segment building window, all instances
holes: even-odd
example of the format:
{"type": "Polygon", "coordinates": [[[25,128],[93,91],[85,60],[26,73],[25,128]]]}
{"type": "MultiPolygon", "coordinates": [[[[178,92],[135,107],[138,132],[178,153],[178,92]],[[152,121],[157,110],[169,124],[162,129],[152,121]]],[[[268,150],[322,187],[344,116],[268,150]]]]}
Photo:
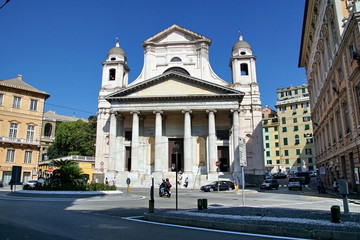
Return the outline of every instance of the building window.
{"type": "Polygon", "coordinates": [[[285,156],[289,156],[289,151],[288,150],[284,150],[284,154],[285,156]]]}
{"type": "Polygon", "coordinates": [[[266,148],[269,148],[270,146],[270,144],[268,143],[266,143],[266,148]]]}
{"type": "Polygon", "coordinates": [[[274,127],[274,131],[278,131],[278,127],[274,127]]]}
{"type": "Polygon", "coordinates": [[[272,160],[267,160],[267,164],[270,165],[272,165],[272,160]]]}
{"type": "Polygon", "coordinates": [[[6,158],[6,162],[10,163],[14,163],[14,159],[16,158],[14,158],[15,152],[15,150],[12,150],[8,149],[7,152],[6,158]]]}
{"type": "Polygon", "coordinates": [[[308,162],[309,164],[312,163],[313,163],[313,162],[312,158],[308,158],[308,162]]]}
{"type": "Polygon", "coordinates": [[[268,120],[264,120],[264,124],[268,124],[268,120]]]}
{"type": "Polygon", "coordinates": [[[289,164],[289,159],[285,159],[285,164],[289,164]]]}
{"type": "Polygon", "coordinates": [[[313,139],[311,138],[307,139],[306,138],[306,143],[313,143],[313,139]]]}
{"type": "Polygon", "coordinates": [[[279,147],[279,142],[275,142],[275,147],[279,147]]]}
{"type": "Polygon", "coordinates": [[[25,151],[24,159],[24,163],[27,164],[31,164],[32,158],[32,151],[25,151]]]}
{"type": "Polygon", "coordinates": [[[284,145],[288,145],[288,140],[289,139],[285,138],[283,140],[284,145]]]}
{"type": "Polygon", "coordinates": [[[0,94],[0,106],[3,106],[3,101],[4,95],[2,94],[0,94]]]}
{"type": "Polygon", "coordinates": [[[342,105],[343,114],[344,116],[345,128],[346,134],[350,133],[350,125],[348,113],[348,107],[347,102],[344,102],[342,105]]]}
{"type": "Polygon", "coordinates": [[[270,157],[270,151],[266,151],[266,156],[269,157],[270,157]]]}
{"type": "Polygon", "coordinates": [[[113,68],[109,70],[109,80],[111,81],[115,80],[116,74],[116,69],[113,69],[113,68]]]}
{"type": "Polygon", "coordinates": [[[300,139],[295,139],[295,145],[299,145],[300,143],[300,139]]]}
{"type": "Polygon", "coordinates": [[[269,136],[265,136],[265,140],[269,140],[269,136]]]}
{"type": "Polygon", "coordinates": [[[52,124],[50,123],[46,123],[45,125],[44,136],[49,137],[52,135],[52,124]]]}
{"type": "Polygon", "coordinates": [[[276,156],[280,156],[280,151],[278,149],[276,152],[276,156]]]}
{"type": "Polygon", "coordinates": [[[34,132],[35,127],[32,125],[28,125],[27,130],[26,140],[28,141],[32,141],[34,138],[34,134],[35,130],[34,132]]]}
{"type": "Polygon", "coordinates": [[[287,127],[283,127],[282,130],[282,132],[287,132],[287,127]]]}
{"type": "Polygon", "coordinates": [[[264,127],[264,131],[267,132],[268,132],[268,127],[264,127]]]}
{"type": "Polygon", "coordinates": [[[336,139],[335,128],[334,118],[331,118],[330,122],[330,126],[331,132],[333,139],[333,143],[336,143],[336,139]]]}
{"type": "Polygon", "coordinates": [[[297,104],[293,104],[292,106],[291,104],[291,109],[294,110],[295,110],[299,107],[298,106],[297,104]]]}
{"type": "Polygon", "coordinates": [[[21,97],[16,97],[16,95],[13,99],[13,106],[11,107],[19,109],[21,104],[21,97]]]}
{"type": "Polygon", "coordinates": [[[294,126],[294,131],[298,131],[298,126],[294,126]]]}
{"type": "Polygon", "coordinates": [[[305,130],[310,130],[310,125],[308,124],[305,125],[305,130]]]}
{"type": "Polygon", "coordinates": [[[31,99],[30,102],[30,111],[37,111],[37,105],[38,101],[33,99],[31,99]]]}
{"type": "Polygon", "coordinates": [[[293,123],[297,123],[297,118],[293,118],[293,123]]]}
{"type": "Polygon", "coordinates": [[[303,122],[306,122],[311,120],[311,117],[307,116],[308,117],[303,117],[303,122]]]}
{"type": "Polygon", "coordinates": [[[297,161],[297,163],[301,163],[301,158],[298,158],[297,161]]]}
{"type": "Polygon", "coordinates": [[[125,131],[125,141],[131,141],[132,139],[132,131],[125,131]]]}
{"type": "Polygon", "coordinates": [[[338,109],[335,114],[336,116],[337,122],[338,132],[338,136],[340,140],[342,137],[342,124],[341,119],[340,112],[338,109]]]}
{"type": "Polygon", "coordinates": [[[177,57],[173,57],[170,61],[171,62],[182,62],[181,58],[177,57]]]}
{"type": "Polygon", "coordinates": [[[283,112],[286,111],[286,106],[281,106],[283,107],[279,107],[279,110],[283,112]]]}
{"type": "Polygon", "coordinates": [[[306,88],[302,88],[302,93],[306,93],[306,88]]]}
{"type": "Polygon", "coordinates": [[[296,149],[296,155],[300,155],[301,154],[301,150],[300,149],[296,149]]]}
{"type": "Polygon", "coordinates": [[[16,138],[17,136],[18,124],[16,123],[10,123],[9,136],[10,139],[16,138]]]}
{"type": "Polygon", "coordinates": [[[282,124],[286,124],[286,118],[284,117],[282,117],[282,124]]]}
{"type": "Polygon", "coordinates": [[[278,135],[274,135],[274,139],[278,139],[279,138],[278,135]]]}
{"type": "Polygon", "coordinates": [[[307,155],[311,155],[312,153],[312,149],[311,148],[307,148],[306,150],[305,148],[305,154],[307,155]]]}
{"type": "Polygon", "coordinates": [[[307,103],[302,103],[302,108],[308,108],[309,107],[309,103],[305,102],[307,103]]]}
{"type": "Polygon", "coordinates": [[[241,75],[243,76],[247,76],[248,74],[248,65],[246,63],[242,63],[241,65],[240,63],[241,75]]]}

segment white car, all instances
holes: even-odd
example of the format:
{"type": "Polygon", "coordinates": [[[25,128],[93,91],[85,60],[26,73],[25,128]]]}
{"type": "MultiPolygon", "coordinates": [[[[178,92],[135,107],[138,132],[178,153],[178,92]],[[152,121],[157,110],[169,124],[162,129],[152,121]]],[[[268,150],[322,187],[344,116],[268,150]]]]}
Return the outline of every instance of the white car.
{"type": "Polygon", "coordinates": [[[288,189],[291,190],[295,188],[300,189],[298,190],[302,190],[302,186],[299,178],[295,177],[292,177],[288,179],[288,189]]]}
{"type": "Polygon", "coordinates": [[[35,187],[35,186],[38,182],[38,180],[30,180],[26,182],[25,185],[26,186],[28,186],[32,188],[35,187]]]}

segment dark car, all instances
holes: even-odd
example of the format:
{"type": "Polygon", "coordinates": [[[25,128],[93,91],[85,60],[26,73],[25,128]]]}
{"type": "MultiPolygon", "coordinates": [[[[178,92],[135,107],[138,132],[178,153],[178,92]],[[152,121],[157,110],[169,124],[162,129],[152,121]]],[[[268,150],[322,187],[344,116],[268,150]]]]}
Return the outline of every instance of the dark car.
{"type": "Polygon", "coordinates": [[[287,178],[287,175],[284,173],[277,173],[272,175],[274,179],[283,179],[287,178]]]}
{"type": "Polygon", "coordinates": [[[302,185],[304,185],[309,184],[310,180],[310,176],[309,172],[297,172],[296,171],[295,176],[299,178],[302,185]]]}
{"type": "Polygon", "coordinates": [[[236,188],[233,182],[229,181],[215,181],[207,185],[201,186],[200,190],[207,192],[218,191],[218,188],[220,191],[224,191],[228,190],[230,191],[236,188]]]}
{"type": "Polygon", "coordinates": [[[277,180],[275,179],[266,179],[259,185],[261,186],[259,186],[261,190],[264,189],[273,189],[273,188],[277,189],[279,188],[279,184],[277,180]]]}

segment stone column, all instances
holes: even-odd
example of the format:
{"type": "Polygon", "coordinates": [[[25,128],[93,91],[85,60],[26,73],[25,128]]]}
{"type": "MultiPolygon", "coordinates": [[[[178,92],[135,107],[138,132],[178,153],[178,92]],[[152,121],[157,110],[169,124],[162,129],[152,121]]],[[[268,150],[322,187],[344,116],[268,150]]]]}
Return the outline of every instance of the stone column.
{"type": "Polygon", "coordinates": [[[184,115],[184,147],[183,151],[184,155],[184,172],[191,172],[192,170],[192,163],[191,154],[192,150],[191,145],[191,115],[189,115],[193,112],[190,110],[183,110],[182,112],[184,115]]]}
{"type": "Polygon", "coordinates": [[[125,148],[123,143],[124,139],[122,133],[123,135],[123,117],[121,114],[117,114],[116,116],[117,120],[117,125],[116,144],[116,155],[115,170],[118,172],[123,172],[125,168],[125,148]]]}
{"type": "Polygon", "coordinates": [[[115,171],[116,155],[116,145],[117,121],[117,117],[116,119],[117,112],[115,111],[111,111],[110,114],[110,120],[109,139],[109,160],[108,171],[115,171]]]}
{"type": "Polygon", "coordinates": [[[138,111],[133,111],[129,113],[133,115],[132,132],[131,151],[131,166],[132,170],[130,170],[135,172],[139,170],[139,160],[138,156],[139,140],[139,116],[140,112],[138,111]]]}
{"type": "Polygon", "coordinates": [[[212,172],[216,172],[216,161],[218,160],[217,155],[216,135],[215,118],[215,113],[218,111],[214,110],[206,110],[206,111],[208,114],[208,141],[209,141],[208,145],[209,149],[208,148],[209,158],[209,172],[214,173],[212,172]]]}
{"type": "Polygon", "coordinates": [[[152,112],[156,115],[155,118],[155,172],[160,172],[163,170],[162,157],[163,159],[162,152],[162,117],[163,111],[154,111],[152,112]]]}
{"type": "Polygon", "coordinates": [[[232,127],[233,133],[232,132],[233,137],[232,140],[233,144],[234,154],[234,172],[240,172],[241,170],[240,164],[239,147],[239,129],[240,131],[239,124],[239,111],[236,109],[232,109],[231,111],[233,114],[233,129],[232,127]]]}

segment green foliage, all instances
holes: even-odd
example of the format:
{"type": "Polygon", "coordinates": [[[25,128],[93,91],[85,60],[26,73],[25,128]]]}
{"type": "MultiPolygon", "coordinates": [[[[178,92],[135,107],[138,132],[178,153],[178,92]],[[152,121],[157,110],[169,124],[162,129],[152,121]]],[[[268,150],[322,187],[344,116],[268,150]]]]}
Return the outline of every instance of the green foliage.
{"type": "Polygon", "coordinates": [[[91,183],[86,185],[86,190],[89,191],[109,191],[116,190],[116,186],[111,185],[111,186],[101,183],[91,183]]]}
{"type": "Polygon", "coordinates": [[[63,122],[58,124],[56,128],[55,140],[48,150],[48,155],[49,159],[53,159],[66,156],[72,155],[93,156],[95,151],[96,131],[96,116],[89,117],[89,122],[85,122],[81,120],[79,120],[72,122],[63,122]]]}

